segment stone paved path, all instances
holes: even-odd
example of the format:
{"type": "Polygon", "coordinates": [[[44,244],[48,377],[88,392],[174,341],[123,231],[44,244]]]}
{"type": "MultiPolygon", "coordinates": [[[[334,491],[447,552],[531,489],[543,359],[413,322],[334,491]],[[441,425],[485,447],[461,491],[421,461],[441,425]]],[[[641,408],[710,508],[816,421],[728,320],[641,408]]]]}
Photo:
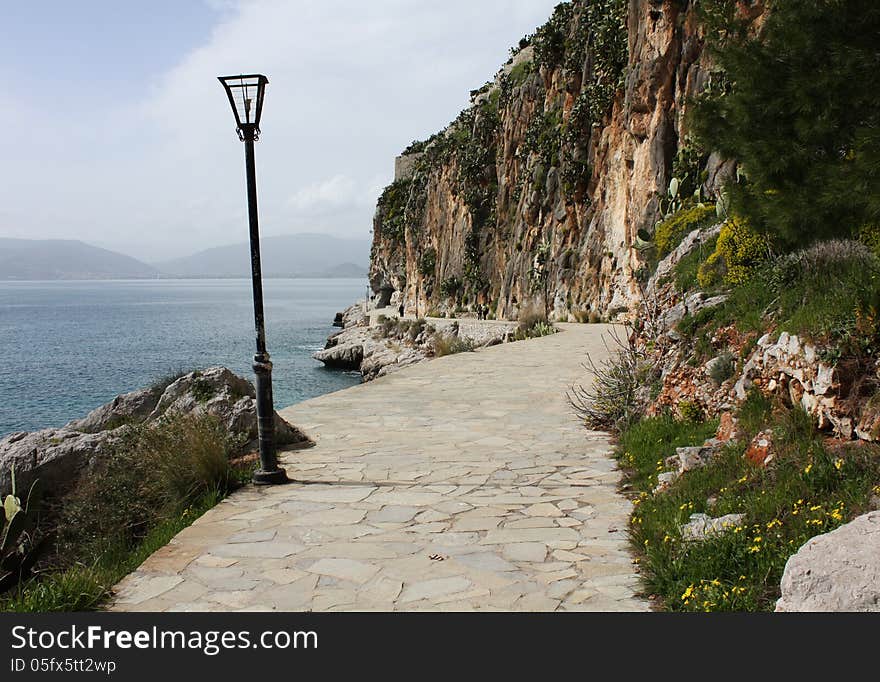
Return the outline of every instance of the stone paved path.
{"type": "Polygon", "coordinates": [[[605,434],[585,431],[574,419],[564,397],[565,388],[583,376],[584,353],[602,354],[602,325],[561,325],[562,334],[432,360],[365,384],[301,403],[281,411],[285,418],[306,430],[318,442],[314,448],[284,454],[283,464],[298,483],[261,489],[247,488],[231,496],[186,529],[117,586],[115,610],[645,610],[648,604],[634,596],[637,581],[626,545],[625,528],[631,505],[614,489],[619,479],[605,434]]]}

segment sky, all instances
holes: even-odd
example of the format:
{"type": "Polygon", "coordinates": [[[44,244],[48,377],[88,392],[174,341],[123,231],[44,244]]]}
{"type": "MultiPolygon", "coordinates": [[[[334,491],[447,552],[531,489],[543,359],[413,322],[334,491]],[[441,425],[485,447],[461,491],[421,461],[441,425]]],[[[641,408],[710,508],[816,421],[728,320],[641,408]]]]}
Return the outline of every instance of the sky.
{"type": "Polygon", "coordinates": [[[444,127],[468,104],[469,92],[490,79],[509,56],[509,48],[548,19],[556,0],[132,0],[0,0],[0,59],[4,72],[4,101],[0,113],[0,237],[39,239],[78,239],[153,262],[247,239],[243,144],[238,141],[233,116],[217,76],[261,72],[269,77],[256,155],[261,232],[264,236],[311,232],[368,240],[377,196],[393,178],[393,158],[414,139],[423,139],[444,127]]]}

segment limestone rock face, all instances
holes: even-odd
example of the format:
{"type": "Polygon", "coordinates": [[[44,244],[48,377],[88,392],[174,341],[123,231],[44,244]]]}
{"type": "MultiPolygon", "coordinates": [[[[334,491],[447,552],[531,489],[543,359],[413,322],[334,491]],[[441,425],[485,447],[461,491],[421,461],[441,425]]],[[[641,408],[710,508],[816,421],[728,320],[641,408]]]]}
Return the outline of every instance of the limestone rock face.
{"type": "MultiPolygon", "coordinates": [[[[258,437],[254,388],[249,382],[223,367],[214,367],[202,371],[192,372],[178,379],[163,389],[146,389],[119,396],[109,403],[94,410],[83,419],[75,420],[60,429],[47,429],[31,433],[21,432],[9,434],[0,440],[0,494],[11,488],[11,471],[14,466],[18,489],[25,490],[36,479],[40,479],[48,490],[57,490],[71,483],[83,471],[93,466],[112,448],[124,429],[136,424],[155,421],[168,414],[209,414],[219,419],[229,433],[249,443],[258,437]]],[[[300,430],[286,422],[275,413],[275,442],[280,445],[307,445],[312,442],[300,430]]]]}
{"type": "MultiPolygon", "coordinates": [[[[543,306],[555,320],[570,320],[591,310],[613,318],[632,312],[641,295],[635,274],[644,263],[634,246],[638,230],[652,231],[671,178],[672,161],[686,138],[684,111],[688,99],[707,87],[709,70],[692,4],[631,0],[619,16],[592,16],[589,1],[575,0],[561,30],[566,45],[586,45],[582,54],[574,51],[553,63],[538,63],[537,50],[529,47],[516,54],[488,87],[472,94],[473,107],[418,151],[419,158],[397,162],[408,171],[400,176],[398,206],[380,201],[375,218],[370,283],[381,302],[403,300],[407,309],[444,311],[486,303],[497,318],[515,319],[524,307],[543,306]],[[622,37],[623,62],[618,83],[600,85],[596,62],[613,47],[592,44],[590,25],[603,21],[622,37]],[[597,89],[611,87],[607,107],[595,107],[597,89]],[[445,151],[468,140],[463,153],[445,151]]],[[[735,171],[731,163],[715,157],[709,159],[704,189],[712,196],[722,178],[735,171]]]]}
{"type": "Polygon", "coordinates": [[[776,603],[776,612],[816,612],[839,611],[880,612],[880,511],[874,511],[861,516],[829,533],[813,537],[787,562],[781,584],[782,597],[776,603]]]}
{"type": "Polygon", "coordinates": [[[126,394],[117,396],[113,401],[97,408],[81,419],[75,420],[67,424],[65,428],[84,433],[96,433],[107,430],[126,423],[140,423],[147,419],[155,409],[162,392],[152,389],[143,389],[126,394]]]}
{"type": "Polygon", "coordinates": [[[0,440],[0,495],[11,491],[11,474],[14,467],[17,487],[19,491],[27,490],[36,479],[40,479],[47,490],[55,490],[75,479],[83,469],[87,468],[108,451],[118,437],[115,431],[103,431],[96,433],[80,433],[66,428],[48,429],[30,433],[20,432],[9,434],[0,440]]]}

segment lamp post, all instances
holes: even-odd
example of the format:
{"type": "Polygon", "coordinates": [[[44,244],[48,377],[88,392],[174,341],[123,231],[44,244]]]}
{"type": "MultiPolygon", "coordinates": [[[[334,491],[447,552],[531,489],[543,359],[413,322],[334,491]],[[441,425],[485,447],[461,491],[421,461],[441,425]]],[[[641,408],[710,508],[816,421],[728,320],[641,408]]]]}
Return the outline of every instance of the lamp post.
{"type": "Polygon", "coordinates": [[[257,413],[260,467],[253,475],[253,483],[260,485],[283,483],[288,481],[285,469],[278,467],[274,439],[274,412],[271,375],[272,367],[269,354],[266,349],[262,287],[254,148],[254,143],[259,137],[259,128],[265,89],[268,80],[265,75],[254,74],[219,77],[227,95],[234,114],[239,138],[245,145],[245,152],[251,257],[251,268],[256,338],[256,352],[253,363],[256,380],[256,409],[257,413]]]}

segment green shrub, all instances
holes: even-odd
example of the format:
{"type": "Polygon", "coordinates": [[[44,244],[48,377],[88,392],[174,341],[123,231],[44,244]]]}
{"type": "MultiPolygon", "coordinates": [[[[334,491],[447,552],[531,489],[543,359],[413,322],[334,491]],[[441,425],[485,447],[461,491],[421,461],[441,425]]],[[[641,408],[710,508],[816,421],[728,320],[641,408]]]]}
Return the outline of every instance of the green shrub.
{"type": "Polygon", "coordinates": [[[576,414],[588,428],[619,431],[625,429],[642,417],[649,396],[644,389],[656,386],[659,382],[659,371],[653,358],[637,345],[631,329],[619,334],[616,329],[611,332],[611,343],[617,347],[597,365],[588,354],[586,367],[590,370],[590,386],[574,385],[568,392],[568,401],[576,414]]]}
{"type": "Polygon", "coordinates": [[[107,542],[101,547],[98,555],[81,552],[74,556],[66,555],[59,568],[45,570],[15,591],[0,596],[0,611],[21,612],[61,612],[88,611],[98,608],[109,595],[112,587],[126,575],[134,570],[151,554],[168,543],[178,532],[189,525],[221,500],[221,494],[209,493],[181,512],[170,517],[148,531],[145,537],[132,547],[120,542],[107,542]]]}
{"type": "Polygon", "coordinates": [[[534,71],[534,63],[530,60],[528,61],[523,61],[513,67],[507,76],[507,82],[510,87],[520,87],[534,71]]]}
{"type": "Polygon", "coordinates": [[[572,5],[568,2],[560,2],[556,6],[550,19],[543,25],[537,29],[531,40],[534,50],[534,56],[536,63],[551,68],[561,64],[565,55],[566,41],[572,14],[572,5]]]}
{"type": "MultiPolygon", "coordinates": [[[[726,447],[709,465],[684,473],[666,492],[650,493],[656,478],[652,470],[663,469],[664,457],[673,452],[676,444],[699,444],[709,429],[672,444],[670,435],[678,435],[680,426],[668,417],[642,421],[621,436],[620,462],[635,468],[627,473],[631,482],[642,491],[630,521],[630,539],[638,554],[645,592],[659,596],[665,609],[675,611],[741,611],[772,610],[779,595],[779,584],[786,561],[810,538],[835,528],[866,510],[880,478],[880,450],[876,447],[841,447],[829,453],[807,414],[800,410],[784,410],[773,414],[762,399],[750,398],[750,429],[772,428],[777,457],[765,467],[758,467],[743,457],[745,442],[726,447]],[[683,539],[681,528],[695,512],[717,517],[734,513],[746,514],[743,523],[698,542],[683,539]]],[[[741,427],[748,417],[740,413],[741,427]]]]}
{"type": "Polygon", "coordinates": [[[876,256],[880,256],[880,225],[876,224],[863,225],[859,231],[858,236],[859,241],[870,249],[876,256]]]}
{"type": "Polygon", "coordinates": [[[238,482],[228,458],[241,446],[240,442],[231,440],[221,423],[212,416],[177,415],[154,423],[129,428],[101,463],[99,471],[87,477],[65,498],[58,527],[58,545],[62,552],[74,556],[98,556],[111,545],[120,544],[129,546],[142,540],[151,529],[167,518],[180,513],[195,501],[210,493],[228,490],[238,482]],[[96,513],[96,510],[112,510],[112,513],[96,513]]]}
{"type": "Polygon", "coordinates": [[[880,109],[877,94],[880,90],[880,71],[877,67],[877,36],[880,31],[880,4],[872,0],[765,3],[766,13],[740,11],[743,4],[727,0],[701,0],[707,46],[718,71],[692,111],[692,129],[705,148],[716,150],[725,158],[737,159],[746,177],[729,185],[732,210],[750,220],[756,229],[773,235],[775,242],[785,246],[806,244],[819,239],[849,237],[863,224],[875,222],[880,214],[880,175],[876,171],[880,154],[880,109]],[[755,16],[762,16],[760,30],[750,22],[755,16]]]}
{"type": "Polygon", "coordinates": [[[680,402],[678,405],[678,411],[681,418],[684,422],[699,423],[703,421],[705,414],[703,408],[698,402],[685,400],[680,402]]]}
{"type": "Polygon", "coordinates": [[[657,251],[658,258],[662,259],[676,248],[685,236],[694,230],[708,227],[718,221],[714,205],[707,205],[700,204],[681,210],[663,221],[655,228],[654,241],[657,251]]]}
{"type": "Polygon", "coordinates": [[[472,340],[468,339],[462,339],[456,336],[450,336],[442,334],[436,334],[433,338],[433,349],[435,357],[440,357],[465,352],[470,352],[474,351],[474,345],[472,340]]]}
{"type": "Polygon", "coordinates": [[[695,250],[681,258],[674,268],[673,273],[674,281],[676,289],[680,292],[686,292],[699,287],[698,276],[699,268],[711,254],[715,251],[717,244],[717,237],[714,237],[705,243],[701,243],[695,250]]]}
{"type": "Polygon", "coordinates": [[[700,285],[705,288],[711,287],[722,283],[730,285],[740,285],[748,281],[754,274],[759,266],[770,258],[770,245],[768,239],[752,229],[748,222],[740,218],[731,218],[726,221],[718,237],[715,250],[699,269],[697,277],[700,285]]]}
{"type": "Polygon", "coordinates": [[[556,331],[555,327],[549,322],[546,314],[540,306],[534,305],[525,308],[518,313],[518,325],[514,335],[514,340],[522,340],[544,336],[555,333],[556,331]]]}
{"type": "Polygon", "coordinates": [[[517,330],[525,333],[538,324],[547,322],[547,314],[538,306],[529,306],[520,311],[517,318],[518,324],[517,330]]]}
{"type": "Polygon", "coordinates": [[[429,247],[422,255],[419,261],[419,268],[420,274],[425,277],[433,277],[436,265],[437,254],[435,249],[433,247],[429,247]]]}
{"type": "Polygon", "coordinates": [[[405,210],[412,186],[412,178],[403,180],[396,180],[384,189],[377,203],[377,212],[380,216],[379,229],[381,236],[390,240],[399,242],[404,239],[406,225],[405,220],[405,210]]]}
{"type": "Polygon", "coordinates": [[[709,371],[709,375],[715,384],[719,386],[734,375],[735,367],[735,361],[732,353],[725,351],[718,356],[709,371]]]}
{"type": "Polygon", "coordinates": [[[462,283],[460,279],[454,276],[449,276],[442,281],[440,287],[440,292],[443,297],[450,298],[457,297],[462,289],[462,283]]]}

